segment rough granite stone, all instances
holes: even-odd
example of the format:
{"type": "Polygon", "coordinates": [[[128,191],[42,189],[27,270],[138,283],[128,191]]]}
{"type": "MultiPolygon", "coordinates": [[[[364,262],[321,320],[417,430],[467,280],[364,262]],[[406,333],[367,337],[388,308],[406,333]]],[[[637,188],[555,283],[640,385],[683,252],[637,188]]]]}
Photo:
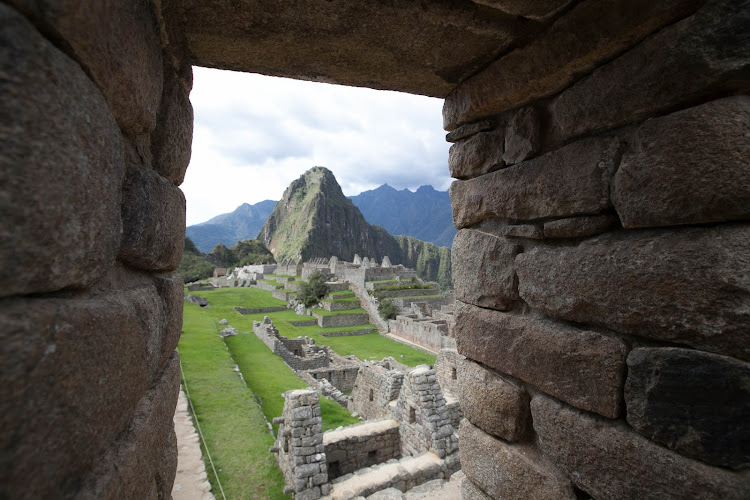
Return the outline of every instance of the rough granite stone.
{"type": "Polygon", "coordinates": [[[523,250],[520,246],[511,242],[504,238],[499,238],[482,232],[464,229],[458,232],[454,240],[452,250],[452,276],[457,299],[480,306],[503,310],[509,309],[518,301],[517,280],[513,266],[516,256],[523,250]]]}
{"type": "Polygon", "coordinates": [[[619,218],[615,215],[600,215],[598,216],[587,216],[568,218],[545,222],[543,231],[545,238],[582,238],[594,236],[605,232],[619,224],[619,218]]]}
{"type": "Polygon", "coordinates": [[[3,410],[0,414],[0,441],[5,457],[0,463],[0,482],[9,498],[51,498],[73,485],[95,464],[96,459],[125,428],[138,402],[146,391],[158,369],[160,329],[164,320],[158,295],[152,286],[143,286],[124,292],[98,293],[92,297],[75,299],[5,299],[0,302],[0,341],[7,361],[0,375],[0,398],[3,402],[3,410]]]}
{"type": "Polygon", "coordinates": [[[466,124],[446,134],[445,138],[447,142],[454,143],[459,141],[459,140],[467,138],[480,132],[492,130],[496,128],[496,124],[495,120],[488,119],[466,124]]]}
{"type": "Polygon", "coordinates": [[[180,82],[179,78],[169,65],[165,63],[163,92],[155,129],[151,136],[151,148],[153,155],[153,166],[155,170],[178,186],[183,182],[186,170],[190,161],[193,130],[193,109],[189,97],[189,92],[180,82]]]}
{"type": "Polygon", "coordinates": [[[511,165],[519,163],[536,155],[541,147],[541,120],[538,111],[532,106],[528,106],[518,111],[509,122],[506,128],[505,134],[504,151],[502,158],[506,165],[511,165]]]}
{"type": "Polygon", "coordinates": [[[122,210],[123,230],[121,247],[117,258],[136,268],[157,271],[171,271],[178,268],[184,246],[185,222],[185,199],[181,190],[151,169],[130,171],[124,183],[122,210]]]}
{"type": "Polygon", "coordinates": [[[176,273],[168,274],[156,274],[153,279],[163,304],[165,323],[163,327],[163,337],[161,340],[161,353],[159,359],[160,366],[167,361],[172,352],[177,346],[182,330],[183,317],[184,283],[180,275],[176,273]]]}
{"type": "Polygon", "coordinates": [[[570,407],[547,396],[537,394],[531,402],[533,425],[539,437],[539,443],[544,454],[566,471],[573,482],[594,498],[631,499],[699,498],[709,500],[740,500],[750,496],[750,480],[748,476],[709,466],[682,456],[648,440],[621,423],[608,421],[596,416],[570,407]]]}
{"type": "Polygon", "coordinates": [[[647,121],[638,129],[632,149],[624,155],[619,169],[613,179],[612,200],[624,227],[631,228],[708,223],[750,218],[750,96],[734,96],[647,121]]]}
{"type": "MultiPolygon", "coordinates": [[[[692,12],[701,4],[701,0],[668,0],[657,2],[646,0],[587,0],[580,3],[562,16],[548,29],[529,43],[496,60],[480,72],[462,82],[446,97],[443,109],[443,125],[446,130],[453,130],[460,124],[522,105],[544,97],[550,97],[562,91],[578,78],[632,46],[660,28],[692,12]]],[[[620,93],[631,92],[630,88],[611,84],[621,80],[614,78],[607,80],[607,85],[620,88],[620,93]]],[[[580,97],[579,107],[589,106],[585,96],[580,97]]],[[[664,79],[662,75],[649,75],[650,79],[664,79]]],[[[607,104],[611,108],[618,100],[610,100],[607,104]]]]}
{"type": "Polygon", "coordinates": [[[476,3],[499,9],[509,14],[536,20],[542,20],[551,17],[571,3],[574,0],[472,0],[476,3]]]}
{"type": "Polygon", "coordinates": [[[714,227],[632,231],[612,233],[587,240],[572,248],[537,248],[519,255],[516,260],[520,297],[531,306],[551,316],[582,323],[597,325],[618,331],[657,340],[685,344],[701,349],[750,361],[750,274],[739,271],[750,269],[750,225],[726,224],[714,227]]]}
{"type": "Polygon", "coordinates": [[[3,223],[0,227],[0,296],[50,292],[69,287],[86,287],[98,280],[114,262],[121,230],[120,211],[120,193],[124,172],[123,147],[120,132],[100,93],[77,64],[49,43],[21,16],[5,5],[0,5],[0,74],[4,75],[0,80],[0,202],[3,223]]]}
{"type": "Polygon", "coordinates": [[[627,348],[623,341],[615,337],[571,326],[539,317],[515,315],[480,308],[457,302],[455,332],[459,353],[498,371],[518,378],[549,394],[580,408],[598,413],[609,418],[617,418],[620,413],[627,348]]]}
{"type": "Polygon", "coordinates": [[[459,396],[464,417],[476,426],[488,433],[511,442],[517,441],[523,438],[529,428],[530,421],[529,394],[521,387],[507,379],[470,360],[464,359],[458,363],[459,396]]]}
{"type": "Polygon", "coordinates": [[[454,225],[458,228],[463,228],[492,217],[525,221],[548,218],[599,213],[611,207],[609,199],[609,183],[619,161],[619,142],[617,138],[607,137],[582,140],[537,158],[473,179],[453,182],[450,188],[454,225]]]}
{"type": "Polygon", "coordinates": [[[625,396],[628,423],[641,434],[682,454],[716,466],[738,469],[750,467],[750,393],[750,365],[719,355],[679,348],[637,348],[628,357],[628,375],[625,387],[625,396]]]}
{"type": "Polygon", "coordinates": [[[531,446],[523,444],[510,444],[486,434],[480,429],[464,419],[460,424],[459,437],[461,445],[461,465],[466,477],[492,498],[508,500],[516,499],[521,500],[556,500],[576,498],[569,480],[540,454],[534,452],[531,446]]]}
{"type": "Polygon", "coordinates": [[[503,155],[504,129],[497,129],[488,131],[481,131],[455,143],[449,149],[448,165],[452,177],[460,179],[467,179],[476,177],[504,168],[503,155]]]}
{"type": "Polygon", "coordinates": [[[123,132],[129,135],[149,134],[154,128],[162,91],[162,59],[160,30],[149,0],[131,0],[126,2],[115,0],[60,0],[52,2],[44,0],[9,0],[43,32],[60,42],[58,46],[79,63],[100,89],[123,132]]]}
{"type": "Polygon", "coordinates": [[[680,105],[746,88],[746,77],[750,62],[746,50],[750,42],[750,9],[746,1],[710,0],[695,14],[661,31],[563,92],[551,105],[550,112],[561,136],[565,138],[576,137],[595,130],[604,130],[640,121],[662,111],[674,109],[680,105]]]}
{"type": "Polygon", "coordinates": [[[461,483],[460,492],[462,500],[492,500],[492,498],[487,495],[477,486],[473,483],[468,478],[464,478],[461,483]]]}

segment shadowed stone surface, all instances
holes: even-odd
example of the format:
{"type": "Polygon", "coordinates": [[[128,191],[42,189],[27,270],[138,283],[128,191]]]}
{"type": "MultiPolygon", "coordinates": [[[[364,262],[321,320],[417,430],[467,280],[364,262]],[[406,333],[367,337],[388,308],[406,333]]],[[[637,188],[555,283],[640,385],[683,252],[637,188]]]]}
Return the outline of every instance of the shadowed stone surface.
{"type": "Polygon", "coordinates": [[[145,169],[130,172],[126,178],[123,189],[122,219],[123,223],[122,241],[118,259],[140,269],[159,271],[170,271],[176,269],[179,265],[184,245],[185,221],[185,199],[181,190],[152,170],[145,169]]]}
{"type": "Polygon", "coordinates": [[[483,175],[503,168],[505,164],[502,157],[503,153],[504,130],[498,129],[490,131],[479,132],[452,145],[449,151],[448,166],[452,177],[460,179],[467,179],[483,175]]]}
{"type": "Polygon", "coordinates": [[[59,0],[52,2],[44,0],[10,0],[43,32],[55,40],[62,41],[59,45],[66,53],[78,61],[99,88],[107,101],[119,125],[125,133],[134,135],[150,133],[154,128],[162,90],[162,59],[159,29],[149,1],[145,0],[59,0]]]}
{"type": "Polygon", "coordinates": [[[492,497],[507,500],[516,499],[555,500],[568,499],[572,500],[576,498],[570,483],[563,474],[528,445],[510,444],[486,434],[463,418],[458,435],[461,445],[461,456],[462,470],[469,479],[492,497]]]}
{"type": "MultiPolygon", "coordinates": [[[[443,125],[446,130],[452,130],[462,123],[519,106],[540,98],[554,95],[603,62],[632,46],[661,27],[682,17],[695,10],[702,3],[697,0],[670,0],[655,2],[648,0],[589,0],[580,3],[560,18],[547,30],[527,45],[513,51],[490,64],[487,68],[463,82],[447,96],[443,110],[443,125]]],[[[588,106],[587,98],[583,97],[577,104],[583,108],[588,106]]],[[[618,79],[609,79],[606,84],[611,85],[618,79]]],[[[649,75],[649,78],[664,78],[660,76],[649,75]]]]}
{"type": "Polygon", "coordinates": [[[519,255],[516,260],[520,296],[531,306],[551,316],[600,326],[653,339],[680,343],[745,360],[750,360],[750,276],[745,270],[750,269],[750,225],[727,225],[710,228],[692,228],[612,233],[587,240],[574,248],[544,249],[538,248],[519,255]]]}
{"type": "Polygon", "coordinates": [[[517,280],[513,266],[515,258],[523,248],[507,240],[474,230],[461,230],[454,239],[452,250],[452,274],[457,299],[480,306],[504,310],[509,309],[518,301],[517,280]]]}
{"type": "Polygon", "coordinates": [[[504,162],[509,165],[515,164],[535,156],[541,147],[540,135],[541,129],[541,123],[538,111],[532,107],[527,107],[518,111],[513,117],[508,124],[505,133],[505,138],[503,158],[504,162]]]}
{"type": "Polygon", "coordinates": [[[30,24],[10,8],[0,4],[0,143],[0,211],[3,222],[0,228],[0,296],[49,292],[68,287],[85,287],[96,281],[115,260],[121,228],[119,205],[124,166],[120,132],[99,91],[75,63],[40,36],[30,24]]]}
{"type": "Polygon", "coordinates": [[[182,4],[186,21],[184,28],[195,65],[237,70],[316,81],[394,90],[443,97],[462,79],[482,68],[500,52],[514,42],[523,29],[526,33],[537,28],[501,12],[468,2],[435,1],[426,3],[352,2],[340,0],[321,2],[294,0],[279,2],[212,0],[187,0],[182,4]]]}
{"type": "Polygon", "coordinates": [[[613,181],[612,200],[625,228],[631,228],[715,222],[750,218],[750,110],[750,96],[737,96],[720,100],[647,121],[638,129],[633,150],[625,154],[613,181]]]}
{"type": "Polygon", "coordinates": [[[528,220],[598,213],[610,207],[609,194],[609,183],[619,160],[619,141],[615,138],[596,138],[582,140],[540,157],[470,180],[453,182],[450,188],[454,225],[460,229],[491,217],[520,220],[528,220]]]}
{"type": "Polygon", "coordinates": [[[549,238],[577,238],[588,237],[603,233],[619,224],[619,218],[615,215],[602,215],[598,216],[587,216],[561,219],[544,223],[544,237],[549,238]]]}
{"type": "Polygon", "coordinates": [[[750,478],[724,469],[715,468],[679,455],[648,440],[627,427],[567,406],[545,395],[536,395],[531,402],[534,429],[538,432],[541,450],[568,473],[572,481],[594,498],[609,499],[632,499],[699,498],[709,500],[745,500],[750,494],[750,478]]]}
{"type": "Polygon", "coordinates": [[[49,498],[75,487],[81,476],[91,468],[97,456],[123,431],[139,400],[145,392],[158,368],[160,341],[159,329],[164,319],[158,295],[152,286],[142,286],[126,292],[106,293],[83,299],[5,299],[0,302],[0,340],[7,362],[0,376],[0,398],[3,402],[0,423],[3,431],[0,443],[4,452],[0,461],[0,481],[10,498],[49,498]]]}
{"type": "Polygon", "coordinates": [[[527,432],[530,421],[529,396],[523,388],[512,382],[472,361],[464,359],[458,363],[459,396],[464,417],[474,425],[488,433],[512,442],[520,440],[527,432]]]}
{"type": "Polygon", "coordinates": [[[163,337],[161,341],[161,351],[159,361],[159,366],[163,365],[177,346],[182,330],[183,315],[184,285],[183,279],[176,273],[169,274],[159,274],[154,276],[154,282],[162,302],[166,320],[162,330],[163,332],[163,337]]]}
{"type": "Polygon", "coordinates": [[[472,0],[476,3],[496,8],[510,14],[533,19],[543,19],[553,15],[570,4],[574,0],[472,0]]]}
{"type": "Polygon", "coordinates": [[[455,332],[459,353],[501,372],[509,374],[533,385],[543,391],[578,407],[595,412],[610,418],[616,418],[620,413],[622,388],[627,350],[626,345],[618,338],[531,316],[514,315],[480,308],[457,302],[455,332]]]}
{"type": "Polygon", "coordinates": [[[628,356],[628,375],[625,388],[628,423],[641,434],[680,453],[717,466],[733,468],[747,468],[750,461],[750,365],[723,356],[685,349],[671,348],[638,348],[628,356]]]}
{"type": "Polygon", "coordinates": [[[596,130],[601,130],[639,121],[661,111],[672,109],[681,104],[694,102],[717,93],[747,88],[750,60],[747,56],[747,48],[750,43],[750,11],[747,1],[710,0],[694,15],[663,30],[562,93],[551,106],[551,115],[563,137],[572,137],[596,130]]]}
{"type": "Polygon", "coordinates": [[[496,127],[495,120],[482,120],[475,122],[466,124],[446,134],[446,142],[454,143],[462,139],[466,138],[483,131],[492,130],[496,127]]]}
{"type": "Polygon", "coordinates": [[[464,478],[461,484],[461,496],[462,500],[492,500],[492,498],[487,495],[477,486],[471,482],[468,478],[464,478]]]}

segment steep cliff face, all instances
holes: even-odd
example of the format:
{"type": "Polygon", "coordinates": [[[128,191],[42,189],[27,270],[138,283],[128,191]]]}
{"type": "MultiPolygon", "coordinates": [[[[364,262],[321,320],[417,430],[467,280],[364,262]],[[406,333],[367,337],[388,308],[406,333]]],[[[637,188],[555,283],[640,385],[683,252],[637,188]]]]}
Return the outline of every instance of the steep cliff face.
{"type": "Polygon", "coordinates": [[[388,254],[392,263],[414,268],[425,279],[438,281],[445,287],[450,283],[450,256],[449,249],[404,236],[394,237],[381,227],[369,224],[355,205],[345,197],[332,172],[323,167],[314,167],[290,184],[264,225],[258,237],[271,251],[278,262],[287,258],[294,260],[308,260],[314,258],[336,256],[343,260],[352,261],[355,254],[381,259],[388,254]]]}

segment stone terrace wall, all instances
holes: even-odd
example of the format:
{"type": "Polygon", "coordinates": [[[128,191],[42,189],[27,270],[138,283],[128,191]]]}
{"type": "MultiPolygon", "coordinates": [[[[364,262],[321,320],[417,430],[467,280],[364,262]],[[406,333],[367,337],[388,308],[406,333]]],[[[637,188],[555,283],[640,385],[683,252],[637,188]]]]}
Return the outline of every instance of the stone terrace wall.
{"type": "Polygon", "coordinates": [[[354,389],[359,369],[358,365],[353,366],[331,366],[315,369],[308,372],[315,380],[327,379],[332,385],[341,391],[351,391],[354,389]]]}
{"type": "Polygon", "coordinates": [[[78,2],[54,2],[54,8],[37,3],[13,0],[0,3],[0,199],[3,222],[0,254],[0,343],[3,347],[3,368],[0,372],[3,459],[0,468],[0,497],[13,498],[89,497],[94,498],[169,498],[176,467],[176,444],[172,422],[179,386],[179,362],[174,350],[181,331],[183,283],[176,273],[184,243],[185,201],[179,188],[190,157],[193,116],[189,98],[193,75],[179,31],[167,21],[169,7],[155,8],[149,1],[97,3],[96,15],[82,15],[78,2]]]}
{"type": "Polygon", "coordinates": [[[445,348],[455,348],[456,344],[455,339],[449,336],[449,328],[446,320],[437,320],[430,318],[417,318],[412,315],[397,315],[396,320],[388,320],[390,333],[435,352],[445,348]]]}
{"type": "Polygon", "coordinates": [[[397,399],[400,392],[404,377],[403,371],[390,369],[374,364],[366,364],[360,368],[353,388],[349,407],[350,411],[357,413],[366,420],[384,417],[390,414],[389,403],[397,399]]]}
{"type": "Polygon", "coordinates": [[[253,325],[253,331],[256,336],[265,343],[273,353],[281,357],[293,370],[310,370],[327,367],[329,363],[329,358],[327,347],[314,345],[311,339],[304,338],[290,339],[281,336],[269,318],[265,317],[263,322],[255,321],[253,325]]]}
{"type": "Polygon", "coordinates": [[[534,40],[506,54],[458,86],[445,100],[444,121],[452,145],[448,164],[456,180],[451,188],[454,223],[460,230],[453,244],[453,279],[458,300],[455,329],[459,353],[467,357],[457,373],[465,418],[460,434],[463,469],[472,487],[494,498],[572,498],[585,494],[595,498],[749,498],[750,325],[750,98],[748,92],[750,6],[749,2],[707,1],[630,2],[607,0],[579,2],[534,40]]]}
{"type": "Polygon", "coordinates": [[[372,465],[383,463],[391,459],[398,459],[401,455],[398,423],[392,419],[386,419],[360,423],[336,430],[328,431],[322,435],[327,460],[329,481],[341,476],[372,465]]]}

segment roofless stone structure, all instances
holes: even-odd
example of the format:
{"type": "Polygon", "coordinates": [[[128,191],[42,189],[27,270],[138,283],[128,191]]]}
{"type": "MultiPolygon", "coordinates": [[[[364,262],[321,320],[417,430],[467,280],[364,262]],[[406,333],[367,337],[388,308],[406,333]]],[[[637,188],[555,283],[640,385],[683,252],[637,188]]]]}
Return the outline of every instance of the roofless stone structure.
{"type": "Polygon", "coordinates": [[[384,2],[215,0],[1,0],[0,5],[0,211],[3,215],[0,250],[0,320],[3,458],[0,464],[0,496],[11,498],[169,498],[175,471],[176,448],[172,422],[180,376],[175,346],[180,333],[183,287],[175,273],[183,246],[186,207],[179,187],[190,159],[192,64],[445,97],[443,123],[453,144],[448,160],[454,221],[460,230],[453,248],[457,350],[464,357],[455,381],[467,406],[460,433],[465,498],[748,498],[750,454],[750,275],[750,131],[750,2],[743,0],[453,0],[384,2]]]}

